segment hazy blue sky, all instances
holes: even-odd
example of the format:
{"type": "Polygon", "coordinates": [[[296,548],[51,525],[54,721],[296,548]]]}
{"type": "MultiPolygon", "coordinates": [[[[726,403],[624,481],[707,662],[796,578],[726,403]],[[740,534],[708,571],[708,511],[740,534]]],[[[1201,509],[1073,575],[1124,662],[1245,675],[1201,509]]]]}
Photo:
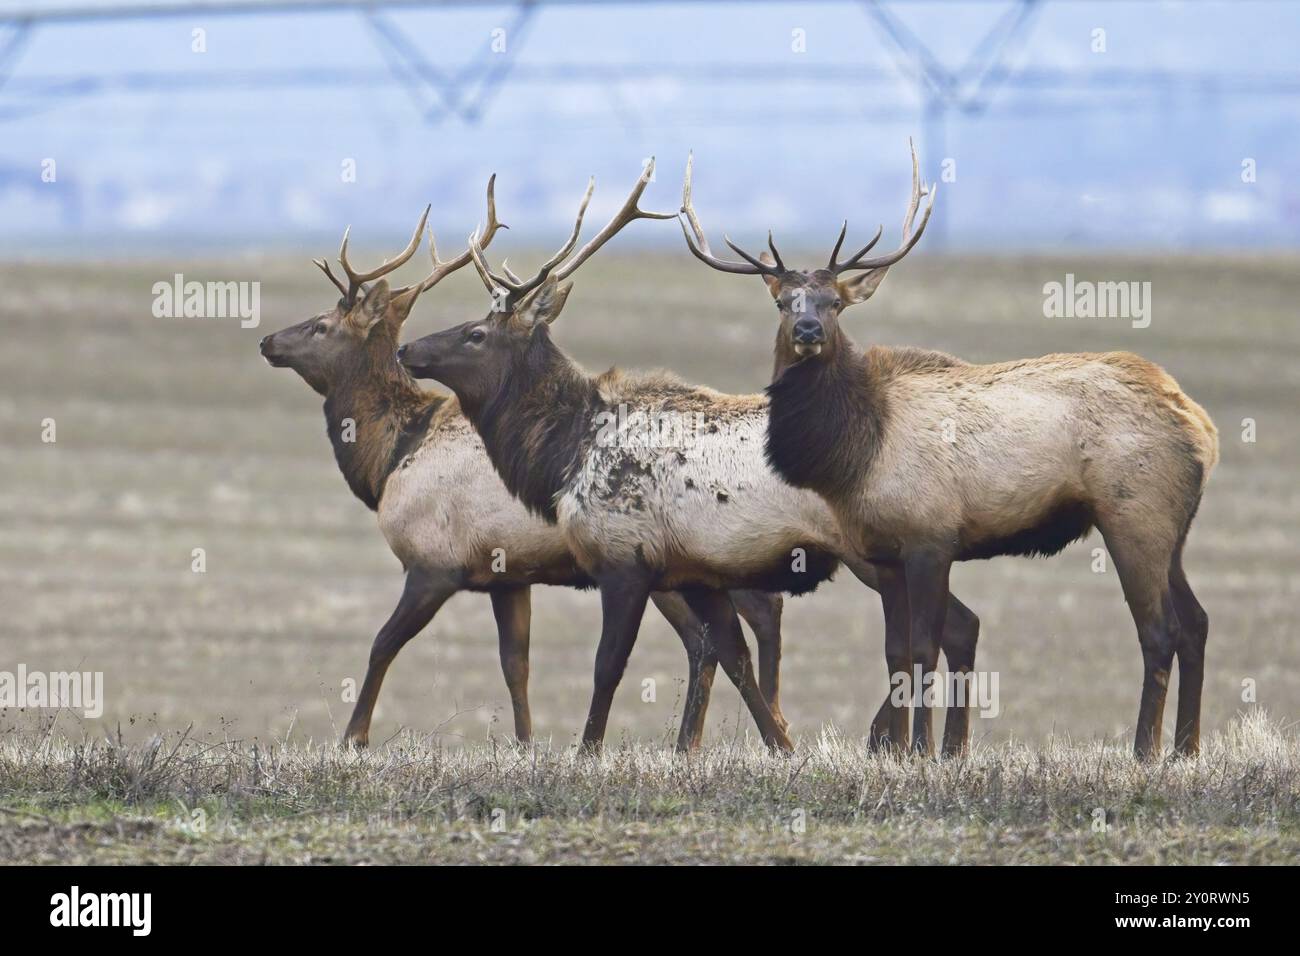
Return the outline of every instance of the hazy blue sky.
{"type": "MultiPolygon", "coordinates": [[[[101,251],[199,245],[269,245],[337,237],[344,224],[375,243],[409,228],[425,201],[435,204],[431,222],[444,242],[459,242],[481,215],[482,185],[495,170],[502,217],[524,236],[559,237],[590,173],[598,177],[593,219],[607,215],[652,153],[660,163],[646,205],[675,209],[687,150],[696,154],[697,206],[710,232],[753,241],[770,226],[791,242],[829,243],[843,216],[865,236],[880,222],[895,236],[907,193],[907,136],[916,135],[926,175],[938,177],[946,158],[956,180],[942,183],[933,233],[956,247],[1300,245],[1300,4],[1244,1],[1231,3],[1043,3],[1010,59],[1010,80],[981,112],[951,114],[943,142],[922,121],[925,103],[896,49],[862,3],[722,3],[541,7],[523,30],[512,28],[514,7],[391,12],[384,14],[443,76],[483,62],[515,70],[473,120],[425,115],[439,100],[393,79],[374,23],[359,13],[164,18],[43,25],[20,50],[0,91],[0,247],[101,251]],[[489,51],[496,28],[505,28],[506,53],[489,51]],[[54,158],[58,180],[42,183],[42,162],[54,158]],[[205,30],[206,52],[192,51],[194,29],[205,30]],[[1254,160],[1256,181],[1242,182],[1245,160],[1254,160]],[[346,160],[355,161],[356,182],[342,181],[346,160]],[[1105,30],[1105,52],[1093,52],[1096,29],[1105,30]],[[580,69],[582,82],[555,81],[580,69]]],[[[947,68],[956,69],[1011,3],[885,3],[947,68]]],[[[679,242],[670,225],[644,225],[629,242],[679,242]]],[[[0,13],[33,4],[0,1],[0,13]]]]}

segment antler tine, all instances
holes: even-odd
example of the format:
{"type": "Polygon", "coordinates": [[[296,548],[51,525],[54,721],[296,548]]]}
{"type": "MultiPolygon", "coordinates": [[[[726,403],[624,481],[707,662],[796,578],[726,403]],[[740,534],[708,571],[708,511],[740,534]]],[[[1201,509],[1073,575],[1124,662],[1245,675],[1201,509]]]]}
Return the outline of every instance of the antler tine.
{"type": "Polygon", "coordinates": [[[712,252],[705,233],[693,206],[693,153],[689,153],[683,185],[682,205],[678,216],[689,251],[698,259],[716,270],[732,274],[747,275],[774,275],[779,271],[737,249],[748,262],[737,262],[716,257],[712,252]]]}
{"type": "Polygon", "coordinates": [[[842,231],[828,266],[828,271],[837,274],[848,269],[855,268],[858,261],[878,243],[883,233],[883,225],[881,225],[867,244],[846,261],[842,263],[837,263],[836,258],[845,233],[842,231]]]}
{"type": "Polygon", "coordinates": [[[552,270],[567,258],[577,244],[586,211],[594,192],[595,180],[594,175],[590,179],[579,208],[571,235],[557,252],[541,266],[533,278],[521,283],[516,281],[511,289],[513,299],[517,301],[542,284],[550,274],[552,270]]]}
{"type": "Polygon", "coordinates": [[[909,136],[909,148],[912,164],[912,190],[908,210],[904,220],[903,228],[905,237],[913,222],[923,192],[919,174],[919,165],[913,141],[909,136]]]}
{"type": "MultiPolygon", "coordinates": [[[[682,202],[679,213],[679,217],[685,215],[694,234],[695,243],[704,254],[711,255],[711,250],[706,236],[697,216],[692,202],[693,180],[693,151],[689,151],[683,185],[682,202]]],[[[688,242],[692,238],[687,234],[688,242]]],[[[687,224],[683,223],[683,230],[687,224]]]]}
{"type": "Polygon", "coordinates": [[[774,260],[776,266],[780,271],[784,272],[785,268],[778,251],[775,246],[772,231],[769,229],[768,238],[768,246],[774,260]]]}
{"type": "Polygon", "coordinates": [[[876,258],[856,261],[846,268],[857,270],[867,270],[887,267],[895,263],[905,256],[916,244],[922,236],[931,215],[937,190],[937,185],[932,185],[919,192],[918,198],[928,194],[930,198],[921,220],[914,233],[908,234],[912,224],[911,219],[914,215],[914,210],[904,225],[905,242],[894,252],[876,258]]]}
{"type": "Polygon", "coordinates": [[[850,268],[856,270],[868,270],[888,267],[901,259],[916,245],[924,231],[932,212],[937,191],[937,183],[923,187],[919,175],[919,166],[914,145],[909,137],[909,145],[912,157],[912,186],[911,197],[903,225],[903,242],[895,251],[879,257],[863,260],[860,253],[847,263],[839,267],[839,272],[850,268]],[[915,232],[911,231],[922,197],[927,195],[929,199],[923,217],[915,232]]]}
{"type": "Polygon", "coordinates": [[[622,206],[608,223],[571,259],[556,272],[557,279],[562,280],[573,274],[589,257],[597,251],[611,238],[631,222],[641,218],[658,220],[675,219],[678,214],[653,212],[640,209],[639,202],[646,187],[653,177],[655,160],[651,157],[636,184],[622,206]]]}
{"type": "Polygon", "coordinates": [[[349,295],[348,289],[332,272],[327,262],[324,258],[312,259],[313,264],[317,266],[335,286],[345,298],[349,295]]]}
{"type": "Polygon", "coordinates": [[[777,263],[769,264],[764,262],[748,253],[733,242],[728,236],[724,234],[724,241],[726,245],[757,269],[759,274],[775,276],[780,275],[785,269],[777,263]]]}
{"type": "Polygon", "coordinates": [[[828,271],[835,272],[837,265],[837,258],[846,237],[847,229],[847,218],[842,222],[842,227],[832,251],[827,268],[828,271]]]}
{"type": "Polygon", "coordinates": [[[425,209],[407,247],[394,259],[386,261],[375,269],[365,273],[358,273],[351,266],[347,259],[347,251],[350,234],[350,225],[345,231],[340,248],[338,259],[349,280],[349,288],[345,298],[351,303],[358,289],[362,288],[364,284],[388,274],[405,264],[414,254],[420,243],[431,207],[429,204],[425,209]]]}
{"type": "Polygon", "coordinates": [[[476,269],[488,292],[495,298],[500,290],[510,291],[510,284],[502,282],[489,268],[483,256],[479,230],[477,228],[469,237],[467,250],[476,269]]]}
{"type": "Polygon", "coordinates": [[[595,179],[591,177],[579,208],[571,235],[556,253],[542,265],[533,277],[524,282],[507,269],[507,276],[498,275],[491,270],[482,254],[482,244],[478,241],[478,231],[470,239],[470,251],[480,275],[491,294],[496,296],[499,288],[505,290],[511,303],[517,303],[545,282],[552,270],[570,254],[577,243],[586,211],[594,191],[595,179]]]}
{"type": "MultiPolygon", "coordinates": [[[[472,255],[469,249],[452,259],[444,262],[438,259],[433,234],[431,228],[429,232],[430,255],[434,270],[420,284],[421,293],[427,291],[448,275],[460,269],[471,261],[472,255]]],[[[486,247],[499,229],[510,228],[497,219],[494,191],[496,177],[494,173],[490,178],[487,188],[487,225],[481,247],[486,247]]]]}

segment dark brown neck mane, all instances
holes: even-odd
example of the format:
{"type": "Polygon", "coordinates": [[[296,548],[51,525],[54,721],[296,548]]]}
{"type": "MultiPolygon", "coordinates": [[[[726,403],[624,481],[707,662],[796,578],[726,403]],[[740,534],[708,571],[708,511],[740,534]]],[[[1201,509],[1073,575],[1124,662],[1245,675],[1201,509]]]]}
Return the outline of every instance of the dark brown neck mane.
{"type": "Polygon", "coordinates": [[[851,493],[858,480],[867,474],[882,439],[886,410],[876,376],[866,358],[841,330],[836,329],[821,354],[784,367],[768,387],[769,411],[766,451],[769,465],[789,483],[833,499],[851,493]]]}
{"type": "Polygon", "coordinates": [[[461,395],[462,409],[481,435],[489,456],[507,488],[533,513],[553,524],[557,519],[556,500],[581,463],[600,403],[597,389],[591,378],[554,344],[545,323],[534,329],[525,347],[512,356],[511,365],[498,392],[477,403],[461,395]]]}
{"type": "Polygon", "coordinates": [[[373,329],[371,336],[380,338],[370,343],[327,394],[324,406],[328,434],[334,449],[336,460],[353,493],[373,510],[377,509],[387,477],[405,455],[415,448],[428,429],[433,414],[449,398],[421,388],[395,360],[396,335],[386,327],[373,329]],[[348,420],[352,422],[351,441],[345,440],[348,420]]]}

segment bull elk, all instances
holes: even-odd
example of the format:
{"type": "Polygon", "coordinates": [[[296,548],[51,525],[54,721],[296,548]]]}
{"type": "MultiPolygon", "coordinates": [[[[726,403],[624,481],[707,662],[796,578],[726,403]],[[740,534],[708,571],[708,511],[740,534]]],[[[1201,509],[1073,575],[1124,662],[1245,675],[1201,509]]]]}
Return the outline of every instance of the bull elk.
{"type": "MultiPolygon", "coordinates": [[[[262,339],[259,348],[270,365],[293,368],[323,398],[327,429],[338,464],[352,492],[376,513],[383,535],[405,569],[405,587],[396,609],[374,640],[367,672],[343,740],[364,747],[381,684],[398,651],[428,624],[448,597],[461,590],[488,591],[498,629],[501,665],[511,698],[516,736],[526,742],[532,735],[528,693],[531,584],[591,587],[591,580],[577,565],[558,531],[530,514],[509,495],[493,471],[482,444],[452,397],[422,390],[398,364],[395,355],[401,328],[419,296],[471,260],[468,252],[442,262],[430,236],[432,272],[419,283],[393,291],[384,277],[408,261],[419,246],[428,208],[403,252],[373,271],[359,272],[349,264],[346,233],[338,257],[347,281],[336,277],[324,259],[315,262],[341,295],[333,309],[262,339]],[[493,566],[496,548],[506,555],[505,570],[493,566]]],[[[703,729],[712,661],[701,624],[680,594],[656,595],[656,604],[688,648],[693,677],[678,743],[680,750],[698,746],[703,729]]],[[[768,705],[777,715],[781,600],[760,592],[734,592],[730,598],[756,634],[768,705]]],[[[502,226],[495,217],[494,178],[488,184],[485,246],[502,226]]]]}
{"type": "MultiPolygon", "coordinates": [[[[877,346],[860,351],[838,322],[843,309],[867,299],[921,237],[934,204],[934,186],[923,190],[913,149],[911,197],[897,250],[869,258],[883,230],[848,260],[838,260],[848,224],[842,229],[826,268],[808,272],[785,267],[769,233],[769,254],[756,258],[726,239],[741,261],[713,256],[690,201],[691,167],[687,167],[681,224],[692,254],[718,271],[762,276],[780,312],[766,441],[767,460],[788,482],[824,497],[860,556],[896,570],[909,608],[908,642],[893,641],[887,649],[891,671],[907,673],[918,662],[922,681],[930,680],[936,665],[951,563],[1004,555],[1052,555],[1099,527],[1118,573],[1144,656],[1144,677],[1135,738],[1135,755],[1147,760],[1160,752],[1165,694],[1175,654],[1181,675],[1174,749],[1188,755],[1199,748],[1200,702],[1208,618],[1189,586],[1181,561],[1185,539],[1218,454],[1217,430],[1208,416],[1162,368],[1131,353],[1065,354],[987,365],[973,365],[939,353],[877,346]],[[912,229],[923,197],[930,196],[919,225],[912,229]]],[[[930,750],[930,713],[923,703],[914,714],[914,747],[930,750]]]]}
{"type": "MultiPolygon", "coordinates": [[[[686,384],[664,373],[590,375],[569,359],[551,340],[550,325],[560,314],[573,285],[564,283],[593,252],[632,218],[652,170],[650,166],[622,208],[598,235],[575,253],[592,187],[588,186],[569,240],[528,279],[488,267],[482,246],[487,234],[471,236],[469,252],[495,304],[486,317],[419,339],[400,348],[399,359],[417,378],[434,378],[451,388],[507,487],[534,513],[558,524],[579,565],[593,577],[602,595],[603,623],[595,665],[593,697],[583,737],[584,745],[597,749],[603,738],[614,693],[624,671],[649,594],[678,588],[714,635],[727,626],[725,588],[744,588],[799,594],[814,590],[847,557],[851,570],[870,586],[880,588],[875,569],[847,550],[831,511],[817,495],[788,486],[763,460],[768,404],[762,395],[728,395],[686,384]],[[609,425],[628,408],[642,421],[676,425],[669,437],[609,425]]],[[[979,620],[953,598],[943,647],[953,665],[972,667],[979,620]]],[[[896,744],[907,718],[889,695],[873,723],[873,742],[896,744]]],[[[737,684],[749,687],[750,662],[742,641],[718,649],[724,666],[737,684]]],[[[770,720],[762,699],[751,692],[744,697],[770,746],[789,747],[784,731],[770,720]]],[[[953,752],[965,745],[969,718],[968,704],[951,711],[944,738],[953,752]]],[[[885,592],[887,628],[897,633],[906,611],[885,592]]]]}

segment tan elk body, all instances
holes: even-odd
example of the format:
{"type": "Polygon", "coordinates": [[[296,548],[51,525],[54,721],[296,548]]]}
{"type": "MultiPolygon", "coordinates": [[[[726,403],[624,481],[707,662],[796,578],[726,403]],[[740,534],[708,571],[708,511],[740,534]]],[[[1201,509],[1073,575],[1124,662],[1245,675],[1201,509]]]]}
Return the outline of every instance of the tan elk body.
{"type": "MultiPolygon", "coordinates": [[[[1218,456],[1216,432],[1208,417],[1161,368],[1130,353],[1049,355],[1033,360],[984,365],[952,364],[935,366],[902,361],[894,349],[871,348],[852,366],[873,413],[874,449],[851,443],[858,464],[842,481],[814,479],[837,514],[847,521],[858,553],[894,558],[908,542],[953,548],[958,560],[1031,550],[1050,554],[1082,535],[1100,518],[1126,516],[1141,523],[1142,534],[1172,544],[1182,533],[1218,456]],[[1144,485],[1159,489],[1159,503],[1178,502],[1176,511],[1156,506],[1144,485]]],[[[804,468],[793,461],[783,471],[802,476],[804,468]]]]}
{"type": "Polygon", "coordinates": [[[527,511],[503,486],[487,458],[481,439],[461,413],[454,396],[431,396],[435,406],[424,438],[401,459],[387,478],[377,511],[378,524],[393,553],[406,565],[462,568],[465,589],[485,589],[505,583],[590,586],[590,580],[577,565],[562,536],[553,527],[527,511]]]}
{"type": "Polygon", "coordinates": [[[608,445],[599,440],[601,425],[593,422],[582,464],[557,498],[558,523],[580,563],[588,568],[640,560],[655,571],[654,588],[669,589],[684,586],[732,587],[743,581],[748,588],[761,581],[784,582],[798,594],[800,569],[812,563],[808,587],[819,582],[817,567],[845,551],[835,519],[818,495],[791,487],[772,471],[764,456],[767,415],[764,396],[733,396],[686,384],[666,374],[637,375],[615,371],[595,378],[596,399],[604,409],[637,408],[650,417],[682,422],[680,443],[664,446],[631,438],[608,445]]]}

